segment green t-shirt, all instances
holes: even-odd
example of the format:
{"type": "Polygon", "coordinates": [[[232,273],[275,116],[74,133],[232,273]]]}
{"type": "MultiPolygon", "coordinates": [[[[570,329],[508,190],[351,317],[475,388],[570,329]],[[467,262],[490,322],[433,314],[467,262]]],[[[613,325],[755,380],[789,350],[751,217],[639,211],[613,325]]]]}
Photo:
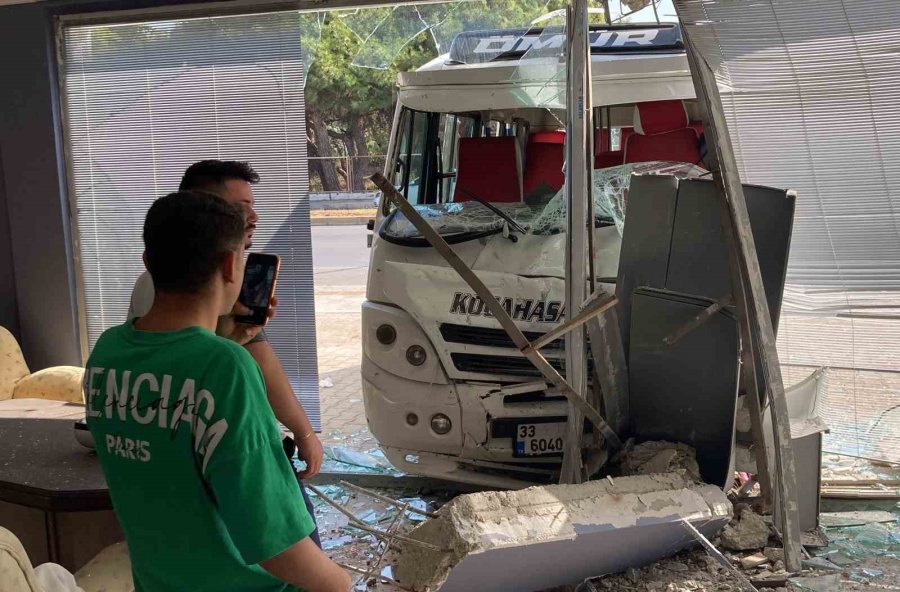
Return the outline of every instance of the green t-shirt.
{"type": "Polygon", "coordinates": [[[315,524],[302,502],[299,487],[282,447],[280,432],[267,399],[260,369],[245,349],[198,326],[174,332],[148,332],[136,330],[130,323],[106,331],[99,339],[87,363],[84,388],[88,407],[88,423],[109,487],[113,503],[129,547],[136,592],[228,591],[251,592],[284,592],[296,590],[268,574],[257,563],[272,558],[311,533],[315,524]]]}

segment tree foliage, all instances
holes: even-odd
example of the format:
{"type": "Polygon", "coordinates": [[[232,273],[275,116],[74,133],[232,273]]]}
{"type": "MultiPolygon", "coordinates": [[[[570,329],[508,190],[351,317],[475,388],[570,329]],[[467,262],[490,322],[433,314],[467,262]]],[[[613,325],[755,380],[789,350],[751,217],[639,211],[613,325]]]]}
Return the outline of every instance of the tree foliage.
{"type": "MultiPolygon", "coordinates": [[[[364,179],[383,166],[382,156],[387,152],[398,72],[414,70],[448,50],[453,37],[465,31],[526,27],[538,17],[566,7],[567,0],[473,0],[434,4],[412,5],[319,13],[299,13],[302,46],[307,68],[306,92],[308,143],[313,188],[331,191],[364,189],[364,179]]],[[[209,24],[200,18],[133,26],[127,29],[129,43],[140,43],[147,52],[163,51],[175,38],[194,39],[198,29],[206,30],[209,24]]],[[[120,51],[126,30],[120,27],[97,27],[92,33],[92,50],[99,55],[120,51]]],[[[612,9],[613,15],[629,13],[649,5],[652,0],[590,0],[590,6],[612,9]]],[[[239,33],[247,27],[225,19],[217,24],[217,35],[229,35],[233,26],[239,33]]],[[[544,22],[541,26],[560,26],[564,19],[558,17],[544,22]]],[[[217,40],[209,39],[213,48],[217,40]]]]}
{"type": "Polygon", "coordinates": [[[414,70],[448,50],[453,36],[464,31],[510,28],[527,26],[537,17],[565,6],[564,0],[479,0],[471,2],[369,9],[343,13],[328,13],[319,31],[312,27],[303,27],[312,33],[303,42],[312,58],[306,86],[307,115],[313,184],[326,191],[363,189],[363,179],[382,166],[384,162],[369,155],[385,155],[396,93],[396,81],[398,72],[414,70]]]}

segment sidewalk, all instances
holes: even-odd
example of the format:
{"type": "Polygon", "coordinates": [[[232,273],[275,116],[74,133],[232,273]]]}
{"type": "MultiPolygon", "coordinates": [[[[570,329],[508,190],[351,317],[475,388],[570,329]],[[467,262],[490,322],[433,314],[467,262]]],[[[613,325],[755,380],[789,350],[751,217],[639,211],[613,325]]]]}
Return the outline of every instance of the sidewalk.
{"type": "Polygon", "coordinates": [[[361,355],[361,315],[360,308],[365,292],[364,286],[329,286],[316,290],[316,313],[319,375],[323,441],[335,443],[350,436],[359,435],[363,430],[367,434],[360,375],[361,355]]]}

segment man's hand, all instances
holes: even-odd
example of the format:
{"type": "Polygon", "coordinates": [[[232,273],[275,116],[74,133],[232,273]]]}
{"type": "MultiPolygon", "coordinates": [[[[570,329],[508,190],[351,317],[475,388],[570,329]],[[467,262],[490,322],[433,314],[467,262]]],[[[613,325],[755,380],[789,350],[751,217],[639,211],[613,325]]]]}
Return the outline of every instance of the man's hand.
{"type": "MultiPolygon", "coordinates": [[[[227,315],[219,317],[216,330],[216,334],[220,336],[236,342],[241,345],[245,345],[258,335],[263,327],[235,322],[235,316],[239,316],[251,314],[251,310],[239,302],[236,302],[231,312],[227,315]]],[[[269,317],[274,316],[274,305],[269,307],[269,317]]]]}
{"type": "Polygon", "coordinates": [[[320,472],[323,461],[324,453],[323,447],[321,442],[315,433],[310,432],[309,436],[302,438],[303,434],[295,434],[295,442],[297,446],[298,458],[306,462],[306,469],[297,475],[302,479],[311,478],[320,472]]]}

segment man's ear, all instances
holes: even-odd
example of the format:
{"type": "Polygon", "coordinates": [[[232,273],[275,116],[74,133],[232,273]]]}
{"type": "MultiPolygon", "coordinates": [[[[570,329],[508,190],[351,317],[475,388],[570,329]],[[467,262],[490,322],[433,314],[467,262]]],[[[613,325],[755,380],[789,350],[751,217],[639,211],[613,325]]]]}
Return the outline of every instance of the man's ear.
{"type": "Polygon", "coordinates": [[[237,251],[228,251],[223,257],[220,266],[223,278],[226,284],[234,283],[238,280],[240,260],[237,251]]]}

